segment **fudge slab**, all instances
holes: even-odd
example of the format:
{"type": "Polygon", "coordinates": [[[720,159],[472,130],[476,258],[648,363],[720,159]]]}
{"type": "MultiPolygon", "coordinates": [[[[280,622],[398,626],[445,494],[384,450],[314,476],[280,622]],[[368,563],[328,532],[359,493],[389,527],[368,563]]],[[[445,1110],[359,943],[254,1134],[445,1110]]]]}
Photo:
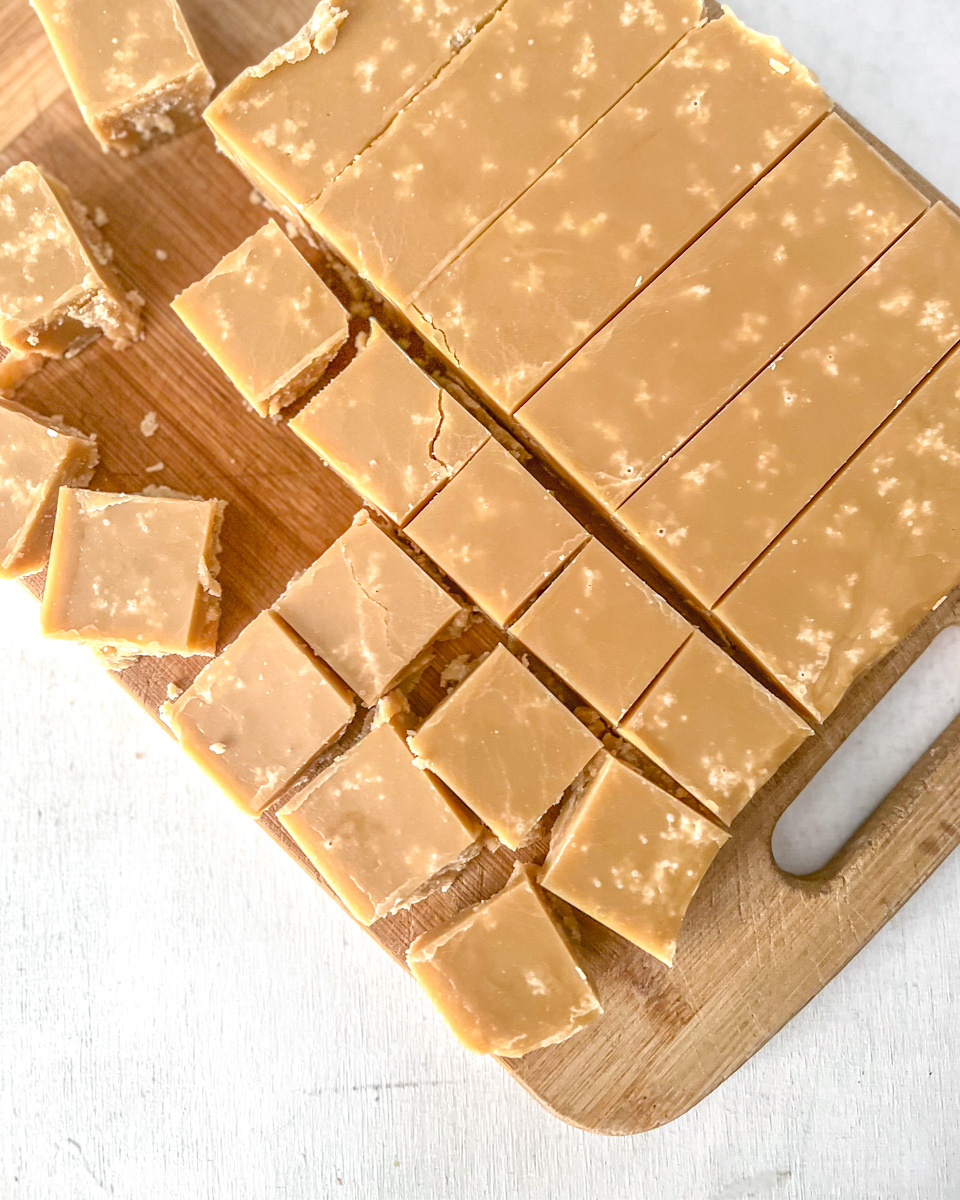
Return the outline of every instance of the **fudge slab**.
{"type": "Polygon", "coordinates": [[[290,428],[364,499],[402,526],[489,440],[489,434],[472,415],[413,362],[374,321],[361,353],[289,422],[290,428]]]}
{"type": "Polygon", "coordinates": [[[707,608],[715,604],[797,514],[960,339],[960,220],[943,205],[936,205],[771,366],[722,411],[619,510],[618,519],[630,536],[676,581],[707,608]]]}
{"type": "Polygon", "coordinates": [[[858,677],[876,663],[960,582],[960,544],[956,535],[960,516],[960,351],[954,350],[729,592],[714,613],[752,655],[816,720],[826,720],[858,677]]]}
{"type": "Polygon", "coordinates": [[[696,631],[620,725],[620,733],[668,772],[678,782],[728,825],[811,733],[811,727],[702,634],[696,631]]]}
{"type": "Polygon", "coordinates": [[[412,904],[435,889],[447,886],[481,847],[484,832],[479,822],[437,781],[416,765],[401,735],[388,721],[375,728],[277,811],[277,817],[345,906],[364,926],[412,904]]]}
{"type": "Polygon", "coordinates": [[[97,441],[55,421],[40,417],[12,403],[0,403],[0,578],[14,578],[39,572],[46,564],[50,548],[60,486],[83,487],[90,481],[98,461],[97,441]]]}
{"type": "Polygon", "coordinates": [[[201,671],[194,683],[165,711],[181,747],[242,811],[257,817],[308,762],[337,739],[355,715],[355,702],[344,684],[310,652],[276,614],[268,611],[258,615],[226,649],[201,671]]]}
{"type": "Polygon", "coordinates": [[[774,40],[753,33],[729,13],[690,33],[444,272],[425,288],[409,311],[426,337],[474,380],[499,412],[512,414],[543,381],[664,266],[693,240],[824,116],[830,104],[811,75],[774,40]]]}
{"type": "Polygon", "coordinates": [[[577,962],[568,941],[536,885],[536,867],[519,864],[504,889],[491,898],[461,912],[456,918],[419,936],[410,946],[407,958],[412,973],[460,1043],[473,1052],[513,1057],[565,1041],[598,1018],[603,1013],[597,996],[577,962]]]}
{"type": "Polygon", "coordinates": [[[579,0],[574,11],[557,0],[509,0],[429,87],[420,92],[384,133],[304,214],[312,226],[388,298],[402,307],[549,167],[701,19],[701,0],[660,0],[643,5],[614,3],[609,0],[579,0]]]}
{"type": "Polygon", "coordinates": [[[216,648],[221,589],[216,580],[219,530],[224,502],[157,495],[130,495],[61,487],[59,494],[53,539],[41,610],[41,629],[46,636],[83,642],[91,646],[108,666],[124,666],[140,655],[214,655],[216,648]]]}
{"type": "Polygon", "coordinates": [[[197,125],[214,89],[214,80],[204,64],[176,0],[30,0],[38,14],[86,122],[104,150],[112,150],[124,156],[133,155],[156,140],[168,139],[197,125]]]}
{"type": "Polygon", "coordinates": [[[171,303],[175,312],[253,408],[262,416],[275,414],[315,384],[348,336],[348,313],[285,234],[272,220],[230,253],[203,279],[190,286],[171,303]]]}
{"type": "Polygon", "coordinates": [[[125,293],[110,264],[111,253],[95,227],[64,185],[29,162],[20,162],[0,177],[0,340],[12,350],[26,353],[37,352],[50,357],[72,356],[103,332],[119,349],[139,337],[139,304],[125,293]]]}
{"type": "Polygon", "coordinates": [[[376,702],[420,661],[425,650],[462,612],[461,607],[396,543],[363,514],[305,573],[291,583],[274,608],[323,660],[328,663],[368,706],[376,702]]]}
{"type": "Polygon", "coordinates": [[[600,504],[613,511],[815,318],[923,212],[928,202],[836,115],[831,114],[793,151],[549,380],[519,411],[516,418],[562,473],[600,504]]]}
{"type": "Polygon", "coordinates": [[[203,116],[221,148],[274,205],[291,217],[317,196],[378,136],[408,101],[436,75],[498,7],[496,0],[355,0],[343,9],[322,0],[298,35],[243,73],[214,100],[203,116]]]}
{"type": "Polygon", "coordinates": [[[662,790],[622,762],[607,755],[599,771],[580,796],[568,802],[555,825],[540,881],[541,885],[666,964],[673,966],[680,929],[692,898],[728,835],[716,825],[662,790]]]}
{"type": "Polygon", "coordinates": [[[545,488],[498,442],[490,440],[454,478],[406,527],[406,534],[466,592],[492,619],[505,626],[586,540],[588,534],[545,488]]]}
{"type": "Polygon", "coordinates": [[[443,780],[512,850],[524,842],[547,810],[555,804],[601,746],[595,737],[524,665],[501,644],[443,700],[409,740],[411,748],[421,762],[443,780]]]}
{"type": "Polygon", "coordinates": [[[686,621],[602,544],[592,539],[509,631],[612,724],[616,725],[693,631],[686,621]]]}

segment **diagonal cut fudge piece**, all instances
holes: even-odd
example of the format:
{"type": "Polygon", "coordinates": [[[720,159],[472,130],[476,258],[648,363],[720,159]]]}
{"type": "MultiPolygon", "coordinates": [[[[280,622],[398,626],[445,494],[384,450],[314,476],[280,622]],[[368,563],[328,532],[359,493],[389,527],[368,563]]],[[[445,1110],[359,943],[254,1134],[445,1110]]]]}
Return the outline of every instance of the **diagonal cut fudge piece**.
{"type": "Polygon", "coordinates": [[[83,487],[90,481],[98,461],[97,440],[66,427],[61,422],[40,417],[10,403],[0,404],[0,578],[14,578],[39,572],[46,564],[51,542],[60,486],[83,487]]]}
{"type": "Polygon", "coordinates": [[[582,794],[568,802],[554,827],[549,850],[540,878],[541,885],[671,967],[680,930],[690,902],[728,834],[618,760],[607,755],[600,769],[582,794]]]}
{"type": "Polygon", "coordinates": [[[353,718],[356,707],[348,688],[321,662],[315,658],[278,616],[269,610],[256,617],[226,649],[201,671],[194,683],[164,711],[182,748],[243,811],[258,817],[308,761],[335,741],[353,718]]]}
{"type": "Polygon", "coordinates": [[[277,811],[277,817],[351,914],[365,925],[413,904],[431,892],[447,887],[482,846],[485,832],[479,822],[439,782],[417,766],[400,733],[388,720],[377,726],[277,811]]]}
{"type": "Polygon", "coordinates": [[[412,361],[373,321],[368,339],[361,353],[289,422],[290,428],[367,501],[402,526],[489,440],[489,434],[477,420],[412,361]]]}
{"type": "Polygon", "coordinates": [[[155,141],[168,138],[196,126],[215,84],[202,59],[176,0],[30,0],[42,22],[84,118],[104,150],[112,150],[123,156],[133,155],[155,141]]]}
{"type": "Polygon", "coordinates": [[[411,972],[462,1045],[475,1052],[513,1058],[566,1040],[602,1015],[599,999],[573,954],[569,943],[536,884],[536,867],[518,864],[504,889],[491,898],[460,912],[455,918],[417,937],[407,951],[411,972]]]}
{"type": "Polygon", "coordinates": [[[16,352],[38,352],[49,357],[74,356],[102,332],[119,349],[139,338],[139,297],[125,293],[110,264],[113,255],[94,224],[62,183],[29,162],[22,162],[8,169],[0,180],[0,341],[16,352]]]}
{"type": "Polygon", "coordinates": [[[262,416],[274,415],[315,384],[348,336],[348,319],[346,311],[285,234],[272,220],[233,251],[227,254],[206,277],[191,285],[171,303],[176,313],[248,402],[262,416]]]}
{"type": "Polygon", "coordinates": [[[45,636],[87,643],[109,667],[122,668],[141,655],[212,655],[216,652],[220,587],[216,580],[219,530],[225,505],[223,501],[183,498],[173,495],[130,495],[61,487],[59,494],[53,540],[41,611],[41,626],[45,636]]]}
{"type": "Polygon", "coordinates": [[[442,779],[512,850],[528,838],[543,815],[557,802],[601,746],[597,739],[547,688],[502,645],[498,646],[441,702],[408,741],[422,763],[442,779]]]}
{"type": "Polygon", "coordinates": [[[277,611],[368,705],[372,705],[422,661],[423,653],[464,611],[422,568],[363,512],[356,522],[302,575],[291,583],[275,605],[277,611]]]}

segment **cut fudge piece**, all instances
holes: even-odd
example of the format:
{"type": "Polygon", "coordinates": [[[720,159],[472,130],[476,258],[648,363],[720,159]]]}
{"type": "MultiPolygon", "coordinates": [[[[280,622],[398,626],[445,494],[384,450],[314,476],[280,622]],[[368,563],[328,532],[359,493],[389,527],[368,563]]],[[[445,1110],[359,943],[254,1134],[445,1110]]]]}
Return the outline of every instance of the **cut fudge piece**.
{"type": "Polygon", "coordinates": [[[960,581],[960,351],[955,349],[803,512],[717,606],[714,613],[752,655],[817,720],[826,720],[855,680],[902,640],[960,581]]]}
{"type": "Polygon", "coordinates": [[[506,625],[587,539],[587,533],[545,488],[498,442],[490,440],[453,479],[406,527],[406,534],[430,557],[495,621],[506,625]]]}
{"type": "Polygon", "coordinates": [[[203,279],[190,286],[171,303],[175,312],[253,408],[264,417],[278,412],[315,384],[348,336],[348,319],[346,311],[289,239],[272,220],[230,253],[203,279]]]}
{"type": "Polygon", "coordinates": [[[666,770],[679,783],[729,825],[762,786],[812,732],[811,727],[702,634],[696,631],[620,725],[620,733],[666,770]]]}
{"type": "Polygon", "coordinates": [[[398,112],[453,57],[498,6],[495,0],[363,0],[344,10],[321,0],[307,24],[295,37],[242,74],[215,99],[204,115],[220,147],[273,204],[293,217],[300,206],[316,198],[331,181],[380,134],[398,112]]]}
{"type": "Polygon", "coordinates": [[[355,714],[355,703],[344,684],[302,644],[278,616],[268,611],[257,616],[219,656],[203,669],[193,684],[167,708],[170,724],[181,746],[243,811],[257,817],[309,760],[337,739],[355,714]]]}
{"type": "Polygon", "coordinates": [[[94,224],[62,183],[26,161],[9,168],[0,180],[0,340],[12,350],[55,357],[77,353],[102,332],[119,349],[139,337],[139,300],[125,293],[110,265],[111,253],[94,224]]]}
{"type": "Polygon", "coordinates": [[[47,564],[57,504],[58,491],[61,486],[83,487],[90,481],[98,461],[96,441],[53,420],[42,418],[10,403],[0,404],[0,578],[13,578],[38,572],[47,564]]]}
{"type": "Polygon", "coordinates": [[[492,898],[464,910],[450,921],[419,936],[409,947],[408,962],[412,973],[459,1041],[470,1051],[513,1058],[564,1041],[602,1015],[599,999],[577,962],[567,939],[536,884],[536,867],[519,864],[504,889],[492,898]]]}
{"type": "Polygon", "coordinates": [[[133,495],[99,492],[63,487],[59,493],[54,534],[41,611],[41,627],[46,636],[88,643],[109,667],[127,666],[137,655],[213,655],[216,649],[220,588],[216,580],[219,532],[224,502],[163,495],[133,495]]]}
{"type": "Polygon", "coordinates": [[[103,148],[125,156],[137,153],[154,141],[172,137],[197,125],[215,84],[202,59],[176,0],[30,0],[40,18],[86,122],[103,148]]]}
{"type": "Polygon", "coordinates": [[[752,33],[729,12],[692,32],[416,298],[419,328],[484,390],[497,410],[512,414],[532,392],[655,274],[740,196],[826,113],[830,104],[809,72],[786,53],[777,41],[752,33]]]}
{"type": "Polygon", "coordinates": [[[617,517],[631,536],[663,569],[705,606],[713,606],[787,525],[960,338],[960,219],[939,204],[912,228],[769,368],[744,390],[622,507],[617,517]]]}
{"type": "Polygon", "coordinates": [[[665,963],[672,967],[680,928],[692,898],[728,834],[618,760],[607,756],[599,771],[582,794],[569,802],[554,827],[549,851],[540,878],[541,885],[665,963]]]}
{"type": "Polygon", "coordinates": [[[668,458],[814,319],[924,211],[928,202],[838,116],[829,115],[809,136],[567,363],[520,410],[516,418],[558,468],[594,499],[615,510],[668,458]]]}
{"type": "Polygon", "coordinates": [[[540,0],[509,0],[452,63],[398,115],[381,137],[353,163],[305,213],[312,226],[385,295],[402,306],[515,199],[626,92],[701,18],[701,0],[651,0],[643,5],[610,4],[610,0],[579,0],[573,20],[540,0]]]}
{"type": "Polygon", "coordinates": [[[436,708],[410,740],[411,749],[426,766],[438,776],[513,850],[528,838],[543,815],[553,806],[600,748],[600,743],[572,713],[503,646],[499,646],[436,708]]]}
{"type": "Polygon", "coordinates": [[[511,628],[511,632],[611,723],[616,724],[692,632],[691,626],[601,543],[592,540],[511,628]]]}
{"type": "Polygon", "coordinates": [[[321,657],[356,691],[366,705],[372,705],[422,659],[424,651],[463,611],[458,604],[424,572],[419,565],[364,514],[303,574],[293,582],[275,605],[277,611],[321,657]]]}
{"type": "Polygon", "coordinates": [[[357,358],[290,421],[290,428],[364,498],[402,527],[490,438],[483,426],[424,372],[373,322],[367,343],[357,358]]]}
{"type": "Polygon", "coordinates": [[[417,766],[401,735],[388,721],[376,727],[279,810],[276,816],[349,911],[365,925],[414,903],[431,892],[448,885],[482,846],[484,832],[479,822],[437,781],[417,766]]]}

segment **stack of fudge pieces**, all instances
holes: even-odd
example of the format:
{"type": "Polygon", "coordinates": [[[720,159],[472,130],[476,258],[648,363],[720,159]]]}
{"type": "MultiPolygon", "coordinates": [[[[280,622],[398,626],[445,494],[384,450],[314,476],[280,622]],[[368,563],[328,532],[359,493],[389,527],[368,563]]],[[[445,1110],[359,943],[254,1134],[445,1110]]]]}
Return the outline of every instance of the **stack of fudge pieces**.
{"type": "MultiPolygon", "coordinates": [[[[466,1046],[512,1057],[567,1039],[602,1012],[551,895],[671,966],[685,912],[741,811],[865,673],[960,582],[960,223],[950,207],[927,198],[834,109],[812,75],[775,41],[745,28],[729,10],[705,16],[699,0],[454,1],[438,6],[369,0],[346,12],[323,0],[299,35],[231,83],[202,114],[218,143],[293,232],[327,246],[362,280],[379,312],[355,358],[298,407],[289,425],[367,504],[349,529],[168,704],[165,714],[183,747],[246,813],[273,814],[350,913],[369,926],[448,886],[490,845],[508,848],[516,867],[503,891],[424,931],[409,948],[410,969],[466,1046]],[[406,702],[413,683],[478,611],[492,649],[449,676],[455,684],[423,719],[406,702]],[[385,328],[415,331],[446,370],[427,374],[385,328]],[[633,569],[641,557],[684,597],[683,615],[633,569]],[[530,468],[530,454],[557,476],[556,496],[530,468]],[[572,514],[571,496],[591,509],[590,531],[572,514]]],[[[112,664],[138,653],[213,653],[211,553],[219,502],[162,497],[190,509],[203,580],[171,636],[149,632],[168,595],[185,596],[184,575],[149,579],[129,620],[110,600],[136,588],[105,565],[127,537],[155,545],[150,516],[110,526],[115,498],[75,488],[91,467],[78,446],[38,484],[37,535],[21,519],[6,547],[11,574],[42,567],[57,483],[63,483],[44,607],[46,631],[91,641],[112,664]]],[[[272,220],[174,301],[174,310],[255,412],[275,420],[321,382],[348,333],[347,316],[285,232],[272,220]]],[[[48,26],[88,122],[106,147],[126,154],[195,121],[205,77],[182,37],[162,88],[92,102],[79,48],[48,26]]],[[[3,342],[23,353],[44,352],[16,304],[0,295],[3,342]]]]}

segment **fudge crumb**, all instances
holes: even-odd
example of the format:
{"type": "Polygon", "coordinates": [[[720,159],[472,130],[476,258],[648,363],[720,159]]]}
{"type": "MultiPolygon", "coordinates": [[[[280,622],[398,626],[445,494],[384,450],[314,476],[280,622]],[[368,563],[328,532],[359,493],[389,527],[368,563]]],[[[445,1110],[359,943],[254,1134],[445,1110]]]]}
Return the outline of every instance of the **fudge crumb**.
{"type": "Polygon", "coordinates": [[[214,742],[209,747],[210,752],[217,755],[221,755],[225,753],[227,748],[225,744],[221,742],[214,742]]]}
{"type": "Polygon", "coordinates": [[[145,471],[148,473],[155,473],[163,471],[165,468],[165,463],[161,460],[145,467],[145,471]]]}
{"type": "Polygon", "coordinates": [[[167,700],[174,701],[180,697],[183,693],[184,689],[175,683],[169,682],[166,689],[167,700]]]}
{"type": "Polygon", "coordinates": [[[109,218],[104,209],[99,205],[94,208],[92,216],[93,224],[98,228],[102,228],[108,224],[109,218]]]}
{"type": "Polygon", "coordinates": [[[157,260],[161,262],[167,261],[168,257],[168,252],[161,248],[157,248],[154,253],[157,260]]]}
{"type": "Polygon", "coordinates": [[[142,435],[147,438],[151,437],[159,430],[159,420],[156,412],[151,410],[143,418],[140,424],[140,430],[142,435]]]}

